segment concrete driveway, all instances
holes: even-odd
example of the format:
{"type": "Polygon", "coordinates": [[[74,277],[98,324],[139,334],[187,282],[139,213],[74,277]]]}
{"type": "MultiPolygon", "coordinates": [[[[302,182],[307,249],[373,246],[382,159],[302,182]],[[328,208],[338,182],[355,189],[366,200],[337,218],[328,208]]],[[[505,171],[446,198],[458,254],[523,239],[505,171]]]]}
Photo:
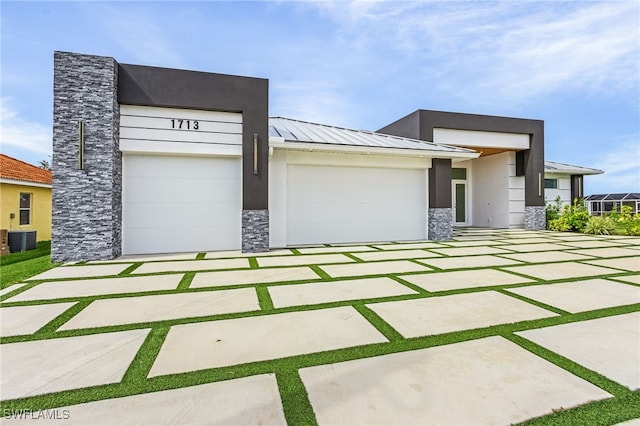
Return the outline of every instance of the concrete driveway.
{"type": "MultiPolygon", "coordinates": [[[[512,230],[459,229],[453,241],[367,244],[277,250],[261,255],[221,252],[135,257],[58,267],[1,291],[1,391],[3,423],[42,424],[44,419],[59,424],[314,424],[326,425],[421,424],[510,424],[579,407],[588,410],[604,401],[622,404],[640,388],[640,238],[512,230]]],[[[614,424],[636,417],[631,410],[607,413],[614,424]]]]}

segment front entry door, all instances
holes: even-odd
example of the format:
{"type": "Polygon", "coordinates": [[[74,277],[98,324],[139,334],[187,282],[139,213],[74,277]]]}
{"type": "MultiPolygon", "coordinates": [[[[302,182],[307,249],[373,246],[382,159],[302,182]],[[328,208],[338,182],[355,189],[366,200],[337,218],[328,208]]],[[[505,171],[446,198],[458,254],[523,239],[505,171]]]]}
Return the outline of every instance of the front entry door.
{"type": "Polygon", "coordinates": [[[452,180],[452,199],[453,221],[454,225],[467,225],[467,204],[466,185],[466,181],[458,180],[452,180]]]}

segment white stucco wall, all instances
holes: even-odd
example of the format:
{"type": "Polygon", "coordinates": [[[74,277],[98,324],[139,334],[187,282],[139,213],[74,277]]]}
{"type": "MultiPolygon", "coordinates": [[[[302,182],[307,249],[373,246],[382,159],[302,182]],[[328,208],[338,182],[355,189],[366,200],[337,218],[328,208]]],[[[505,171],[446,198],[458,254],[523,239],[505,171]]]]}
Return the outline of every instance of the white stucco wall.
{"type": "Polygon", "coordinates": [[[434,128],[433,138],[435,143],[469,147],[475,147],[517,149],[528,149],[530,142],[528,134],[505,133],[498,132],[475,131],[438,128],[434,128]]]}
{"type": "Polygon", "coordinates": [[[545,188],[545,199],[547,204],[551,204],[555,203],[555,200],[558,195],[562,198],[561,199],[564,204],[572,204],[571,195],[571,182],[570,175],[563,174],[549,173],[545,173],[545,179],[558,179],[558,188],[556,189],[545,188]]]}
{"type": "Polygon", "coordinates": [[[510,227],[510,211],[509,198],[510,194],[509,169],[509,153],[502,153],[483,157],[473,160],[472,176],[473,190],[471,203],[473,212],[473,226],[504,228],[510,227]]]}

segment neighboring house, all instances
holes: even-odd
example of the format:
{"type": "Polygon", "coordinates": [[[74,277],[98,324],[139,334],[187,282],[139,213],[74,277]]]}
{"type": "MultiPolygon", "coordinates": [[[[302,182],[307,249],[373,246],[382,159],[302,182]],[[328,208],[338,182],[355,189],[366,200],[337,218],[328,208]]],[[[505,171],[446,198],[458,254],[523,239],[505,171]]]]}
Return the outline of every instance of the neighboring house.
{"type": "Polygon", "coordinates": [[[545,161],[545,173],[544,182],[546,201],[549,204],[554,203],[559,195],[563,204],[572,204],[574,200],[584,198],[584,176],[601,174],[605,171],[589,168],[550,161],[545,161]]]}
{"type": "Polygon", "coordinates": [[[245,252],[261,252],[277,247],[331,243],[451,239],[454,226],[545,229],[544,146],[544,121],[537,120],[423,110],[418,110],[376,132],[355,130],[278,117],[268,118],[268,80],[262,79],[118,63],[114,58],[59,52],[54,53],[53,194],[53,261],[110,259],[125,254],[137,254],[241,249],[245,252]]]}
{"type": "Polygon", "coordinates": [[[51,240],[52,204],[52,172],[0,153],[0,208],[1,212],[0,219],[0,228],[12,231],[36,231],[36,237],[38,241],[51,240]]]}
{"type": "Polygon", "coordinates": [[[632,208],[632,213],[636,214],[640,213],[640,193],[614,193],[610,194],[595,194],[587,196],[585,199],[590,215],[599,216],[605,213],[612,212],[621,212],[621,206],[628,206],[632,208]]]}

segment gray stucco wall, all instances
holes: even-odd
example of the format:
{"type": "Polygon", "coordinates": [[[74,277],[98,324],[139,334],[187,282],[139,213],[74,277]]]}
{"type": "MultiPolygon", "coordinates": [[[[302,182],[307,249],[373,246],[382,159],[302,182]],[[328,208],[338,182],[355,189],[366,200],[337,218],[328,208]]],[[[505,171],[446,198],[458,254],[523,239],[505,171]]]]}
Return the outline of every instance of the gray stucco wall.
{"type": "Polygon", "coordinates": [[[122,205],[121,198],[122,168],[121,155],[118,147],[119,117],[119,106],[117,100],[118,66],[114,58],[61,52],[54,52],[53,157],[52,161],[53,183],[52,250],[52,262],[62,261],[111,259],[121,254],[121,227],[122,205]],[[78,165],[79,145],[78,124],[81,119],[85,122],[85,167],[82,171],[78,165]]]}

